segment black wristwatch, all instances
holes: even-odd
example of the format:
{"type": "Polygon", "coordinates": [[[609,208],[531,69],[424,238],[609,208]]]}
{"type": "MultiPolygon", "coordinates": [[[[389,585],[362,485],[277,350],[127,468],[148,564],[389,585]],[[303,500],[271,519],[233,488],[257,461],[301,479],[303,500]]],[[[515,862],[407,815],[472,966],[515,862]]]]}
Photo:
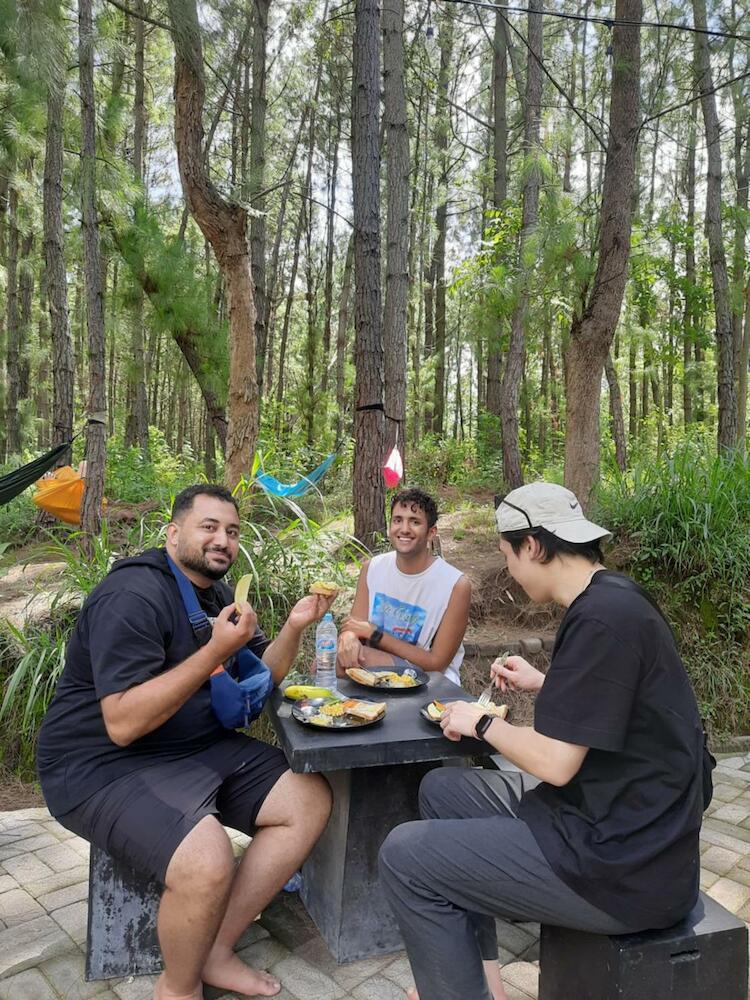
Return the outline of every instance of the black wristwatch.
{"type": "Polygon", "coordinates": [[[382,629],[375,627],[368,641],[368,645],[373,648],[377,648],[384,635],[384,633],[382,629]]]}
{"type": "Polygon", "coordinates": [[[475,734],[478,739],[486,739],[486,733],[488,728],[497,717],[489,714],[483,714],[476,723],[475,730],[475,734]]]}

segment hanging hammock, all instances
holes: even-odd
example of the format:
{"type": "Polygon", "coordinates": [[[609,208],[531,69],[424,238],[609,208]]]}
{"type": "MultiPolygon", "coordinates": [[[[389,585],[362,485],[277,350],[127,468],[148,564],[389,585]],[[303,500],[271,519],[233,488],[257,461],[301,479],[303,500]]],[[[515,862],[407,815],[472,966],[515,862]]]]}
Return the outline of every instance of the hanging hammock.
{"type": "Polygon", "coordinates": [[[306,476],[301,477],[299,481],[293,484],[284,484],[268,473],[260,473],[256,475],[255,480],[268,494],[280,498],[291,497],[295,498],[302,497],[320,481],[329,469],[336,457],[337,452],[335,451],[325,458],[323,462],[306,476]]]}
{"type": "Polygon", "coordinates": [[[4,505],[38,480],[46,473],[71,446],[72,441],[68,441],[57,446],[45,454],[1,477],[0,478],[0,505],[4,505]]]}
{"type": "Polygon", "coordinates": [[[53,516],[69,524],[80,525],[81,508],[85,486],[85,478],[68,465],[55,470],[51,476],[37,481],[37,491],[32,497],[34,504],[53,516]]]}

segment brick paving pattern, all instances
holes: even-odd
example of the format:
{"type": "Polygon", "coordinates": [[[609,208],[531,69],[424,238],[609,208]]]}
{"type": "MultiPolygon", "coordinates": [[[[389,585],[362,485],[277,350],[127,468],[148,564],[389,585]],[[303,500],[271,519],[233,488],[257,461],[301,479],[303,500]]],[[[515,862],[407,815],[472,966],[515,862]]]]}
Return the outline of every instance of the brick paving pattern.
{"type": "MultiPolygon", "coordinates": [[[[87,913],[88,845],[59,826],[44,808],[0,813],[0,1000],[152,1000],[154,976],[85,983],[84,958],[87,913]]],[[[240,944],[240,954],[251,964],[271,970],[284,985],[278,1000],[405,1000],[405,989],[413,982],[404,952],[337,966],[295,895],[281,894],[247,933],[240,944]]],[[[715,794],[702,830],[701,888],[750,925],[750,754],[724,755],[714,774],[715,794]]],[[[536,1000],[538,987],[538,926],[530,924],[497,924],[501,959],[509,1000],[536,1000]]],[[[205,1000],[231,1000],[235,995],[207,988],[205,1000]]],[[[239,834],[236,839],[237,852],[245,846],[239,834]]]]}

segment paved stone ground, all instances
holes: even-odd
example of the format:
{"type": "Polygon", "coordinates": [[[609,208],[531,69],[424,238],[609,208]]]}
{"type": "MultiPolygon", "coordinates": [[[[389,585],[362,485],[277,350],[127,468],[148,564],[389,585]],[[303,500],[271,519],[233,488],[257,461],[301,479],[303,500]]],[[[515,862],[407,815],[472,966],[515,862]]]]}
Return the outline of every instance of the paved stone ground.
{"type": "MultiPolygon", "coordinates": [[[[43,808],[0,813],[0,1000],[152,1000],[153,977],[85,983],[83,979],[87,905],[88,845],[61,828],[43,808]]],[[[404,952],[337,967],[295,895],[281,894],[247,933],[241,944],[241,954],[251,964],[271,970],[284,984],[278,1000],[405,1000],[405,988],[413,982],[404,952]]],[[[708,894],[750,924],[750,753],[723,757],[715,773],[715,795],[703,825],[701,886],[708,894]]],[[[538,987],[538,926],[497,924],[509,1000],[536,1000],[538,987]]],[[[227,1000],[235,995],[206,989],[206,1000],[227,1000]]]]}

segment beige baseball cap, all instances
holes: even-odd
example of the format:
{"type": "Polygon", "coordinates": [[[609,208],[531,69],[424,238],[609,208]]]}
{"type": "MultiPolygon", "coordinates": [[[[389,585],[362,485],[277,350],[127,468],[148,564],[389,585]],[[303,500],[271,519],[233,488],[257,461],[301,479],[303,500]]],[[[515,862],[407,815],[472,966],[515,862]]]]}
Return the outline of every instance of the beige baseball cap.
{"type": "Polygon", "coordinates": [[[506,532],[538,527],[542,527],[563,540],[575,543],[581,543],[611,538],[611,532],[586,519],[578,499],[573,492],[560,485],[544,482],[537,482],[520,487],[512,491],[501,500],[496,510],[496,519],[499,532],[506,532]]]}

